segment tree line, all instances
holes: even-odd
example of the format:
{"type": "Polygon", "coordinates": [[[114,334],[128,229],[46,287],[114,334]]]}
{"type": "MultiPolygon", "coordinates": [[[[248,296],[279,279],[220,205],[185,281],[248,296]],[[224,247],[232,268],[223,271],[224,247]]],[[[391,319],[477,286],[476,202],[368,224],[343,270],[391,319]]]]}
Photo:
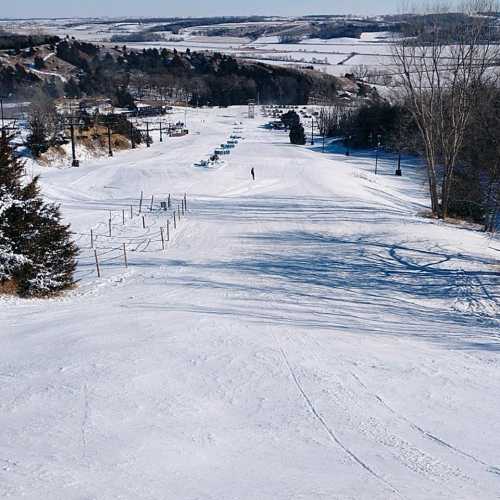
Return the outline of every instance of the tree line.
{"type": "Polygon", "coordinates": [[[413,102],[403,101],[390,102],[382,100],[368,103],[357,109],[339,108],[324,108],[319,117],[320,130],[328,136],[343,135],[349,146],[370,149],[380,146],[388,152],[417,154],[424,159],[433,215],[439,218],[457,217],[483,224],[485,231],[494,231],[499,223],[500,200],[500,87],[492,82],[484,82],[475,91],[475,97],[468,114],[467,121],[458,138],[448,114],[440,123],[444,130],[438,132],[420,127],[412,111],[413,102]],[[453,145],[453,157],[450,152],[453,145]]]}
{"type": "Polygon", "coordinates": [[[188,49],[185,53],[165,49],[159,50],[155,48],[138,51],[129,50],[125,47],[117,47],[112,51],[75,41],[63,41],[57,45],[57,56],[79,68],[80,72],[78,76],[70,79],[65,86],[65,93],[71,97],[99,95],[114,96],[117,89],[129,88],[139,94],[146,85],[156,96],[167,97],[181,90],[193,105],[209,105],[225,106],[246,104],[251,98],[262,103],[304,104],[319,87],[328,88],[334,93],[338,85],[336,78],[325,75],[318,75],[288,68],[243,62],[225,54],[193,52],[188,49]]]}

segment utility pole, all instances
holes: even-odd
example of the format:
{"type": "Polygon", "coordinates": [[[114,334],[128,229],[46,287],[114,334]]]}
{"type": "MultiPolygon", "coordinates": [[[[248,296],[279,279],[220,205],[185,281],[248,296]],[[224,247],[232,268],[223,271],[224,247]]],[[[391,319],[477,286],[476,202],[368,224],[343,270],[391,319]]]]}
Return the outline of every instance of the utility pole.
{"type": "Polygon", "coordinates": [[[108,150],[109,157],[112,157],[113,155],[112,147],[111,134],[111,128],[109,124],[107,126],[108,142],[108,146],[109,152],[108,150]]]}
{"type": "Polygon", "coordinates": [[[346,150],[345,154],[346,156],[350,156],[350,148],[351,136],[350,134],[347,138],[346,150]]]}
{"type": "Polygon", "coordinates": [[[397,176],[402,176],[401,165],[401,152],[399,149],[398,155],[398,159],[397,168],[395,174],[397,176]]]}
{"type": "Polygon", "coordinates": [[[74,125],[72,121],[70,125],[71,133],[72,153],[72,166],[75,167],[79,167],[79,160],[76,159],[76,155],[75,140],[74,125]]]}
{"type": "Polygon", "coordinates": [[[185,113],[184,126],[186,130],[187,128],[187,112],[188,102],[188,98],[186,94],[185,111],[184,115],[185,113]]]}
{"type": "Polygon", "coordinates": [[[162,124],[161,119],[159,123],[160,139],[160,143],[163,142],[162,129],[162,124]]]}
{"type": "Polygon", "coordinates": [[[134,123],[130,122],[130,136],[132,150],[136,148],[134,137],[134,131],[133,124],[134,123]]]}
{"type": "Polygon", "coordinates": [[[379,134],[378,133],[377,138],[376,154],[375,171],[375,175],[377,175],[378,171],[378,163],[379,151],[381,143],[380,144],[381,135],[379,134]]]}
{"type": "Polygon", "coordinates": [[[402,176],[401,165],[401,150],[402,138],[402,134],[401,125],[399,128],[399,132],[398,151],[398,155],[397,168],[395,172],[396,177],[397,176],[402,176]]]}
{"type": "Polygon", "coordinates": [[[75,126],[78,126],[80,121],[80,117],[76,115],[67,115],[62,119],[62,123],[64,128],[69,125],[70,131],[71,144],[72,154],[72,167],[80,167],[79,161],[76,156],[76,145],[75,130],[75,126]]]}
{"type": "Polygon", "coordinates": [[[312,116],[311,121],[311,145],[314,145],[314,119],[312,116]]]}
{"type": "Polygon", "coordinates": [[[149,128],[149,122],[146,122],[146,143],[148,148],[150,147],[150,143],[149,128]]]}

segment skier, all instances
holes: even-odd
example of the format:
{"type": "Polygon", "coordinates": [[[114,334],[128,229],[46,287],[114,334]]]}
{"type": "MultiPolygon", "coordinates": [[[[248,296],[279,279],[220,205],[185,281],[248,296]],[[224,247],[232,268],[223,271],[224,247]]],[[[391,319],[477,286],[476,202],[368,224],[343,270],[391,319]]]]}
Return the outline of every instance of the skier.
{"type": "Polygon", "coordinates": [[[254,181],[255,179],[255,172],[253,166],[251,169],[251,175],[253,179],[254,181]]]}

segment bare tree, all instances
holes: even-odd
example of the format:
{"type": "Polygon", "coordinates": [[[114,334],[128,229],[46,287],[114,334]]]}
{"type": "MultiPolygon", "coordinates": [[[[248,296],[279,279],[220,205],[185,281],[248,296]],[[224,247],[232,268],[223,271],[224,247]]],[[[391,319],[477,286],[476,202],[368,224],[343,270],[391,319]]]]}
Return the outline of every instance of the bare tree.
{"type": "Polygon", "coordinates": [[[360,65],[355,66],[351,69],[351,73],[352,73],[355,79],[364,80],[368,79],[367,78],[370,74],[370,69],[367,65],[363,64],[358,64],[360,65]]]}
{"type": "MultiPolygon", "coordinates": [[[[483,219],[485,231],[492,232],[496,230],[498,218],[500,214],[500,89],[497,85],[487,85],[481,89],[481,96],[473,115],[470,131],[467,135],[461,155],[461,161],[467,168],[465,179],[466,185],[462,187],[462,194],[466,200],[470,201],[480,208],[483,219]],[[470,179],[477,179],[479,189],[473,189],[470,183],[470,179]]],[[[458,197],[455,193],[452,202],[458,197]]]]}
{"type": "Polygon", "coordinates": [[[341,130],[345,129],[345,125],[349,120],[355,108],[353,105],[340,102],[332,105],[324,105],[321,107],[317,121],[320,133],[326,137],[332,137],[338,134],[341,130]]]}
{"type": "Polygon", "coordinates": [[[28,124],[29,134],[26,142],[35,157],[39,157],[43,153],[53,144],[59,130],[58,125],[57,111],[53,100],[43,93],[39,91],[33,98],[28,113],[28,124]]]}
{"type": "Polygon", "coordinates": [[[447,218],[454,172],[459,154],[478,96],[478,90],[490,75],[490,69],[495,63],[498,56],[498,47],[492,43],[493,37],[492,18],[484,14],[495,10],[492,0],[468,0],[460,9],[460,15],[455,14],[445,15],[446,11],[440,6],[431,10],[424,16],[414,16],[409,25],[411,36],[402,37],[393,44],[393,59],[400,72],[399,83],[403,99],[414,119],[422,137],[427,169],[432,211],[436,217],[447,218]]]}

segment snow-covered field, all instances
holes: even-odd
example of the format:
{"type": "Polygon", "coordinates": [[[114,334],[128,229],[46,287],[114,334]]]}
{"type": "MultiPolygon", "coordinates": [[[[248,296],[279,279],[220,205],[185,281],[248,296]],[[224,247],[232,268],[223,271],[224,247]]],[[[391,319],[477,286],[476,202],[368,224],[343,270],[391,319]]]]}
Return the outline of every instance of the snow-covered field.
{"type": "Polygon", "coordinates": [[[467,226],[440,223],[420,216],[427,208],[423,173],[414,161],[405,158],[402,178],[393,177],[394,158],[382,158],[379,175],[373,175],[374,157],[362,151],[346,158],[334,144],[324,153],[318,148],[290,146],[285,133],[262,130],[263,118],[247,120],[244,108],[192,110],[187,118],[192,134],[107,158],[85,161],[80,168],[44,169],[38,166],[45,195],[60,202],[82,249],[78,288],[63,297],[47,301],[0,300],[0,496],[7,498],[171,500],[500,499],[500,398],[499,271],[500,243],[467,226]],[[186,191],[189,207],[163,253],[158,235],[172,212],[148,211],[151,194],[155,205],[171,193],[176,203],[186,191]],[[244,137],[220,169],[209,169],[192,166],[239,129],[244,137]],[[126,243],[130,268],[125,269],[118,250],[102,258],[102,279],[96,277],[89,237],[92,227],[100,254],[126,243]],[[137,203],[142,189],[146,225],[143,229],[137,203]],[[107,236],[109,209],[112,214],[112,237],[107,236]],[[256,181],[251,181],[250,168],[255,167],[256,181]]]}
{"type": "Polygon", "coordinates": [[[287,44],[276,42],[272,36],[253,41],[243,39],[239,41],[222,37],[206,37],[184,36],[178,41],[168,41],[127,43],[128,47],[140,50],[152,47],[174,49],[181,51],[188,49],[195,51],[208,51],[225,53],[240,58],[274,64],[285,65],[294,64],[299,67],[312,65],[316,69],[337,76],[343,76],[362,65],[374,71],[383,71],[392,72],[394,64],[390,45],[383,34],[365,33],[361,39],[345,38],[326,40],[307,39],[300,43],[287,44]],[[368,35],[380,35],[380,40],[368,35]]]}
{"type": "MultiPolygon", "coordinates": [[[[153,42],[127,42],[126,46],[139,50],[146,48],[166,48],[184,51],[189,48],[194,51],[217,51],[253,61],[261,61],[269,64],[288,65],[292,64],[298,67],[311,66],[318,70],[337,76],[342,76],[357,69],[361,65],[368,67],[371,71],[394,73],[390,42],[391,34],[383,32],[371,33],[363,33],[360,38],[337,38],[328,40],[316,39],[305,39],[300,43],[279,43],[279,36],[265,36],[255,40],[226,36],[198,36],[199,27],[182,29],[178,36],[168,32],[157,32],[165,39],[153,42]]],[[[78,24],[79,20],[34,20],[0,21],[0,26],[26,33],[38,29],[64,38],[67,35],[89,42],[116,45],[110,41],[111,36],[133,34],[144,29],[148,25],[120,22],[105,24],[92,23],[86,24],[78,24]]],[[[211,28],[220,28],[228,25],[220,24],[211,28]]],[[[270,24],[278,24],[284,21],[277,21],[270,24]]],[[[248,23],[242,23],[237,26],[244,26],[248,23]]],[[[250,23],[256,26],[263,23],[250,23]]]]}

